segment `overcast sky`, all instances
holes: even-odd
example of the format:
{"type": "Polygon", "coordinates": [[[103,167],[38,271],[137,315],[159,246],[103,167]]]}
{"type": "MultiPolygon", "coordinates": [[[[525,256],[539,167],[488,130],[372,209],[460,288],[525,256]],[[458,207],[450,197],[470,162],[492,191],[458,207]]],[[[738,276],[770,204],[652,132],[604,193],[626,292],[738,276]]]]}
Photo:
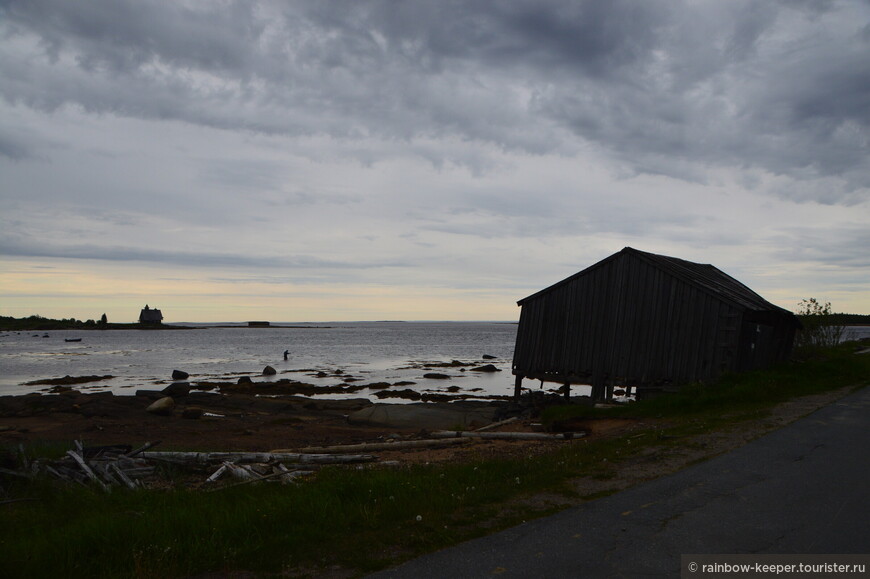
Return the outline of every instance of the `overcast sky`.
{"type": "Polygon", "coordinates": [[[806,296],[833,302],[834,310],[870,314],[870,3],[860,0],[516,1],[307,1],[0,0],[0,314],[133,320],[144,303],[163,309],[167,321],[444,319],[517,320],[516,301],[628,246],[717,266],[781,307],[792,309],[806,296]]]}

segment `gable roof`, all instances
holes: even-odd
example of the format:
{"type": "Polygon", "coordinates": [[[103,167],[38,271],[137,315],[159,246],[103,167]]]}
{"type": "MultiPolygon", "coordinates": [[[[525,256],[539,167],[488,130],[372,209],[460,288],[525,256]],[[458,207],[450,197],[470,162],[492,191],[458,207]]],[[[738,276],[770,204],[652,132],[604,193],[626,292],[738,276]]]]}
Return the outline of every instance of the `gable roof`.
{"type": "Polygon", "coordinates": [[[163,318],[162,313],[160,309],[143,308],[140,313],[140,322],[161,322],[163,318]]]}
{"type": "Polygon", "coordinates": [[[624,255],[633,255],[654,267],[721,299],[745,309],[755,311],[776,310],[791,314],[788,311],[767,301],[742,283],[710,264],[700,264],[677,258],[640,251],[630,247],[624,249],[573,275],[517,302],[521,306],[525,302],[538,297],[572,281],[624,255]]]}

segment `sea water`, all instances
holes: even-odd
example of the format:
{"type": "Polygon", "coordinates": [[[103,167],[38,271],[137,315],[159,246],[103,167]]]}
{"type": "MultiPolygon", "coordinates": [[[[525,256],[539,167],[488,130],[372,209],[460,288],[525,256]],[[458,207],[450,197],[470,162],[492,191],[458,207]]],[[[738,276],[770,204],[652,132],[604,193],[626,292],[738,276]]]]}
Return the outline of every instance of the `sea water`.
{"type": "MultiPolygon", "coordinates": [[[[460,394],[505,395],[513,394],[513,377],[510,372],[517,327],[516,323],[478,322],[334,322],[299,324],[274,324],[287,327],[249,328],[242,325],[219,327],[190,324],[179,330],[84,330],[0,332],[0,395],[46,392],[51,386],[25,384],[31,381],[69,376],[112,375],[111,379],[73,385],[81,391],[111,391],[117,394],[134,394],[137,389],[160,389],[170,382],[173,369],[189,372],[191,381],[235,381],[244,374],[257,382],[286,378],[323,386],[333,386],[343,382],[334,372],[358,379],[357,383],[410,381],[415,383],[404,387],[419,391],[444,392],[449,386],[459,386],[460,394]],[[443,363],[456,360],[466,363],[493,364],[500,372],[482,373],[456,368],[423,369],[425,362],[443,363]],[[450,375],[448,380],[426,379],[423,374],[433,371],[450,375]],[[278,372],[273,378],[260,375],[267,364],[278,372]],[[289,350],[288,361],[283,360],[283,351],[289,350]],[[496,356],[493,360],[483,360],[484,355],[496,356]],[[316,377],[321,370],[330,376],[316,377]],[[81,338],[80,342],[64,341],[81,338]]],[[[847,327],[843,339],[870,338],[870,326],[847,327]]],[[[355,393],[326,395],[330,398],[368,397],[376,401],[372,391],[362,390],[355,393]]],[[[587,393],[583,386],[572,390],[576,395],[587,393]]]]}
{"type": "MultiPolygon", "coordinates": [[[[412,381],[416,384],[401,387],[422,391],[443,391],[450,386],[460,386],[461,392],[482,395],[508,395],[513,393],[513,378],[510,371],[517,325],[513,323],[481,322],[332,322],[328,323],[276,324],[269,328],[219,327],[190,324],[179,330],[67,330],[0,332],[0,395],[46,392],[51,386],[25,384],[32,381],[70,376],[110,375],[114,378],[72,386],[83,391],[111,391],[117,394],[134,394],[136,389],[158,389],[170,382],[173,369],[189,372],[189,381],[235,381],[245,374],[257,382],[286,378],[330,387],[343,381],[334,374],[337,369],[359,381],[353,383],[412,381]],[[494,364],[500,372],[484,373],[454,368],[423,369],[425,362],[444,363],[454,360],[477,364],[494,364]],[[422,378],[427,371],[449,374],[447,381],[422,378]],[[260,375],[267,364],[277,369],[274,378],[260,375]],[[316,376],[318,370],[331,375],[322,379],[316,376]],[[289,351],[288,360],[283,359],[283,351],[289,351]],[[485,354],[496,358],[483,360],[485,354]],[[64,341],[81,338],[80,342],[64,341]]],[[[330,395],[331,398],[372,396],[373,392],[362,390],[348,395],[330,395]]]]}

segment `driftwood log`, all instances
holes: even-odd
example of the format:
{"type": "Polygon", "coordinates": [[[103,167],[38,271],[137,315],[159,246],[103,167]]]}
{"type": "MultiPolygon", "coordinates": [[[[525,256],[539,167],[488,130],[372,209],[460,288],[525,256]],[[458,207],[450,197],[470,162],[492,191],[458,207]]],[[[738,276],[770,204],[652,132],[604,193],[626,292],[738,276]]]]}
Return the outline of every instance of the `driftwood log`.
{"type": "MultiPolygon", "coordinates": [[[[418,440],[387,442],[365,443],[345,445],[339,445],[315,447],[307,447],[297,450],[296,452],[305,454],[312,453],[342,453],[363,452],[420,448],[441,447],[462,444],[468,442],[467,440],[457,439],[422,439],[418,440]]],[[[273,453],[281,453],[294,452],[290,450],[274,450],[273,453]]]]}
{"type": "Polygon", "coordinates": [[[82,469],[89,478],[100,485],[105,491],[109,490],[108,485],[99,478],[96,475],[79,453],[82,451],[80,447],[78,452],[70,450],[66,454],[72,458],[82,469]]]}
{"type": "Polygon", "coordinates": [[[433,438],[476,438],[489,439],[512,440],[568,440],[585,436],[585,433],[563,433],[559,434],[524,432],[484,432],[474,431],[470,432],[464,431],[437,431],[430,434],[433,438]]]}
{"type": "Polygon", "coordinates": [[[284,453],[271,452],[266,453],[224,452],[158,452],[143,452],[139,455],[143,458],[188,464],[207,464],[211,462],[252,463],[286,462],[320,464],[341,464],[371,462],[377,460],[376,456],[364,454],[360,455],[340,455],[320,454],[284,453]]]}

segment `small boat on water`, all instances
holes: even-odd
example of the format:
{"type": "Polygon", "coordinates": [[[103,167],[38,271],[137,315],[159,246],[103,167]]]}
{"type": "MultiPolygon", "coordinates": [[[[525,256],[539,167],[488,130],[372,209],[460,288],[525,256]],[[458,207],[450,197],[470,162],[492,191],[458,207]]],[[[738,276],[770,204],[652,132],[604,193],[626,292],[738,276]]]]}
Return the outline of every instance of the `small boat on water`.
{"type": "Polygon", "coordinates": [[[65,338],[64,342],[81,342],[82,340],[82,338],[65,338]]]}

